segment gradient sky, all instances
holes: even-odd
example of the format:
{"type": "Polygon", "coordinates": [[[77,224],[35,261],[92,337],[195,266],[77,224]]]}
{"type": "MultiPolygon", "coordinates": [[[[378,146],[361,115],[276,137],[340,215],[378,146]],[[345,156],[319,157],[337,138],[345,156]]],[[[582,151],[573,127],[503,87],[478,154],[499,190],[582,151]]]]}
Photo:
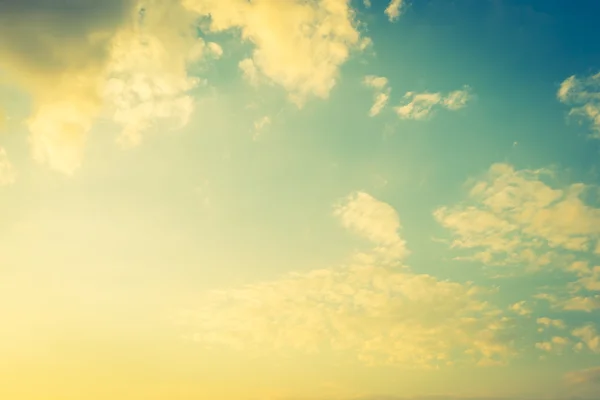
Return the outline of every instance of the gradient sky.
{"type": "Polygon", "coordinates": [[[12,400],[331,400],[472,399],[600,399],[600,23],[600,3],[595,0],[56,0],[0,1],[0,396],[12,400]]]}

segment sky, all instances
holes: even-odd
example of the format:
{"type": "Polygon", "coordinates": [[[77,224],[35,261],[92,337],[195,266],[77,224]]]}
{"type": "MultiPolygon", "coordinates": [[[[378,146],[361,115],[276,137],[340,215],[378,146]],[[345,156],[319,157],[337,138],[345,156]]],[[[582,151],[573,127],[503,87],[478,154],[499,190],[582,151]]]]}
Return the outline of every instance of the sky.
{"type": "Polygon", "coordinates": [[[600,46],[599,1],[551,0],[0,0],[0,398],[15,400],[563,400],[600,398],[600,46]]]}

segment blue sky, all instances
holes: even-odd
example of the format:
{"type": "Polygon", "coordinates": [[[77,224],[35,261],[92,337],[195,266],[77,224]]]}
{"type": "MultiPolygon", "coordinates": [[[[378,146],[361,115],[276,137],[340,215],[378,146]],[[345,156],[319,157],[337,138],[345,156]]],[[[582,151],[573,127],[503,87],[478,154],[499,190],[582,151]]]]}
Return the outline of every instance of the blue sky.
{"type": "Polygon", "coordinates": [[[600,5],[593,1],[425,0],[383,1],[309,0],[113,0],[100,3],[29,0],[0,6],[0,220],[0,348],[9,362],[0,367],[0,394],[10,399],[198,399],[348,400],[355,399],[543,399],[599,398],[600,392],[600,169],[600,52],[596,22],[600,5]]]}

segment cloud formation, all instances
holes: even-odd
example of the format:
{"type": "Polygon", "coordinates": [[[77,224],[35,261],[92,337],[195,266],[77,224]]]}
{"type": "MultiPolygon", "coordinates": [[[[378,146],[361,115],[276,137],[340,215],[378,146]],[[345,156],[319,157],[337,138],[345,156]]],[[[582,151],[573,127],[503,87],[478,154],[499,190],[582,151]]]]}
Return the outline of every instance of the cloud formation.
{"type": "Polygon", "coordinates": [[[353,50],[359,50],[369,42],[363,40],[356,27],[354,12],[347,0],[322,0],[311,2],[292,0],[283,2],[279,1],[211,0],[183,0],[184,6],[202,16],[210,16],[211,21],[210,28],[211,32],[239,30],[242,39],[255,45],[252,56],[239,65],[252,82],[261,76],[283,87],[289,93],[290,99],[300,106],[311,96],[327,98],[338,77],[340,67],[349,57],[353,50]]]}
{"type": "MultiPolygon", "coordinates": [[[[289,274],[278,280],[209,292],[199,308],[185,314],[184,319],[194,331],[193,339],[207,346],[227,346],[243,351],[274,352],[300,351],[313,352],[328,349],[353,353],[366,365],[389,364],[411,368],[429,368],[466,362],[490,365],[504,363],[513,354],[508,319],[502,316],[502,312],[482,299],[486,291],[469,283],[464,284],[439,280],[430,275],[414,273],[377,263],[376,258],[360,259],[340,267],[289,274]]],[[[333,211],[345,227],[368,238],[377,245],[404,246],[404,242],[398,235],[400,222],[394,209],[365,193],[359,192],[349,196],[333,211]]]]}
{"type": "Polygon", "coordinates": [[[301,105],[311,96],[326,98],[338,78],[339,68],[349,57],[352,51],[360,51],[370,42],[357,31],[354,13],[347,0],[322,0],[309,3],[295,0],[287,2],[230,0],[186,0],[182,2],[166,0],[111,0],[100,2],[71,0],[68,7],[52,6],[44,0],[26,0],[19,2],[0,2],[0,53],[4,70],[33,98],[33,110],[27,122],[33,158],[65,174],[73,174],[82,164],[88,134],[97,118],[107,116],[122,128],[118,143],[129,146],[141,143],[143,132],[165,119],[183,127],[195,108],[191,91],[203,84],[203,80],[189,74],[190,67],[207,60],[220,58],[224,50],[216,43],[198,38],[199,19],[210,19],[210,27],[206,33],[229,31],[254,45],[252,56],[242,61],[240,67],[247,79],[256,84],[263,80],[282,86],[296,104],[301,105]]]}
{"type": "Polygon", "coordinates": [[[600,210],[584,203],[581,196],[586,189],[585,185],[578,183],[560,189],[549,186],[542,178],[552,178],[552,172],[548,170],[516,170],[508,164],[493,164],[483,179],[471,183],[467,201],[452,207],[441,207],[434,211],[434,216],[438,222],[451,231],[454,237],[452,244],[454,248],[475,250],[470,258],[487,264],[500,265],[516,264],[520,263],[528,267],[537,268],[549,265],[554,258],[560,256],[555,250],[560,249],[575,252],[588,252],[595,246],[600,234],[600,210]]]}
{"type": "Polygon", "coordinates": [[[364,77],[363,82],[364,85],[374,90],[374,95],[373,104],[369,112],[369,116],[372,117],[378,115],[387,104],[391,93],[391,88],[389,87],[387,78],[373,75],[368,75],[364,77]]]}
{"type": "Polygon", "coordinates": [[[387,15],[390,22],[394,22],[399,19],[400,15],[401,15],[404,4],[404,0],[391,0],[384,12],[387,15]]]}
{"type": "Polygon", "coordinates": [[[571,76],[562,82],[557,93],[557,97],[559,101],[571,107],[569,115],[579,117],[585,119],[590,123],[592,131],[591,137],[600,139],[600,72],[586,77],[578,78],[575,75],[571,76]]]}
{"type": "Polygon", "coordinates": [[[445,95],[439,92],[434,93],[426,92],[421,93],[407,92],[404,96],[405,104],[395,107],[394,110],[401,119],[424,120],[430,117],[435,111],[436,107],[441,107],[449,110],[454,111],[464,108],[472,97],[470,86],[465,85],[462,89],[453,91],[445,95]]]}

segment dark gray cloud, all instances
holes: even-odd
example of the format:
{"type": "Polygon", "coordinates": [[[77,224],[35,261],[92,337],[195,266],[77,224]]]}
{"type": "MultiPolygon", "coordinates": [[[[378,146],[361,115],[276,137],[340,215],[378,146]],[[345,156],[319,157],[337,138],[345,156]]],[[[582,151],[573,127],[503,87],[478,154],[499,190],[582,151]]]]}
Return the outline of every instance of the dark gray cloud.
{"type": "Polygon", "coordinates": [[[110,40],[119,27],[124,24],[134,13],[135,0],[0,0],[0,58],[2,62],[0,68],[16,75],[27,85],[43,85],[43,80],[56,74],[92,68],[105,62],[108,55],[110,40]]]}

